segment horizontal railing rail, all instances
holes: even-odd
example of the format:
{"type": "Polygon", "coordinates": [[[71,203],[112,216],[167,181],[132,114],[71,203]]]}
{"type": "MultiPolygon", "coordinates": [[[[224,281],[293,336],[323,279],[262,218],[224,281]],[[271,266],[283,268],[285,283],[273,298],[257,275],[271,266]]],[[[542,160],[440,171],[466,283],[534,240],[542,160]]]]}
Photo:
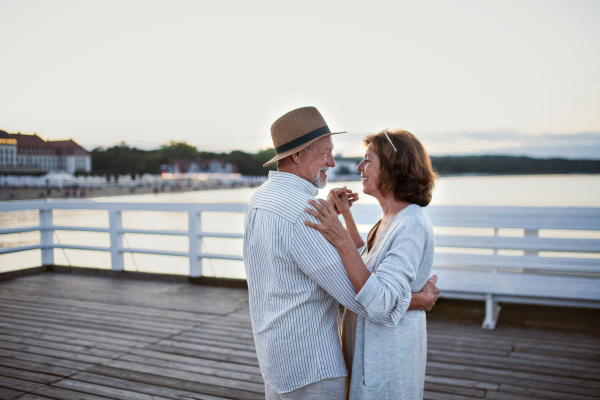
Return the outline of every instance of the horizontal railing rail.
{"type": "MultiPolygon", "coordinates": [[[[39,231],[41,239],[39,244],[0,248],[0,254],[4,254],[37,249],[42,250],[42,265],[54,265],[53,249],[68,249],[111,252],[111,268],[118,271],[124,269],[123,253],[133,253],[186,257],[190,259],[190,277],[202,276],[201,259],[243,260],[241,255],[208,253],[203,252],[198,240],[205,238],[221,238],[242,239],[243,233],[201,231],[202,212],[223,212],[244,213],[246,204],[240,203],[131,203],[101,202],[89,200],[34,200],[32,201],[0,202],[0,212],[39,210],[39,225],[34,226],[0,229],[0,235],[39,231]],[[188,214],[188,230],[156,229],[137,229],[122,227],[122,213],[127,211],[179,212],[188,214]],[[177,251],[123,246],[124,234],[158,235],[188,237],[189,251],[177,251]],[[53,224],[53,210],[100,210],[108,212],[109,227],[78,226],[53,224]],[[54,243],[55,231],[73,231],[107,233],[110,237],[109,247],[54,243]]],[[[541,229],[600,231],[600,208],[504,207],[430,206],[425,209],[435,227],[493,228],[494,234],[490,236],[436,234],[436,246],[450,248],[490,249],[494,252],[489,255],[435,253],[435,263],[437,267],[477,266],[491,268],[497,272],[498,268],[532,270],[564,270],[584,272],[600,272],[600,260],[564,257],[537,257],[540,251],[572,253],[600,253],[600,239],[575,239],[541,238],[538,234],[541,229]],[[498,237],[498,230],[503,228],[520,228],[525,232],[523,237],[498,237]],[[502,249],[523,251],[524,257],[498,256],[497,251],[502,249]]],[[[354,205],[355,221],[360,224],[373,224],[381,213],[379,205],[354,205]]]]}

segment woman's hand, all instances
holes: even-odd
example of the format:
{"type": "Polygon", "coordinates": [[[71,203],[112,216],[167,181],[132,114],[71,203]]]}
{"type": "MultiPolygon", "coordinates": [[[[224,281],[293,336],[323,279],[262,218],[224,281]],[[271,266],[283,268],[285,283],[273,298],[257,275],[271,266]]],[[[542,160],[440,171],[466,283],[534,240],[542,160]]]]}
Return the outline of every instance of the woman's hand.
{"type": "Polygon", "coordinates": [[[338,218],[336,211],[330,203],[322,199],[318,199],[317,201],[311,199],[307,202],[317,209],[316,211],[308,207],[304,210],[318,219],[321,224],[316,224],[306,220],[303,222],[308,226],[321,232],[328,241],[337,248],[341,247],[349,241],[352,245],[352,240],[343,225],[338,218]]]}
{"type": "Polygon", "coordinates": [[[336,188],[331,190],[328,195],[327,200],[330,204],[332,204],[337,215],[342,214],[344,215],[350,212],[350,208],[354,202],[358,200],[358,193],[354,192],[346,187],[336,188]],[[341,202],[341,204],[337,204],[341,202]]]}

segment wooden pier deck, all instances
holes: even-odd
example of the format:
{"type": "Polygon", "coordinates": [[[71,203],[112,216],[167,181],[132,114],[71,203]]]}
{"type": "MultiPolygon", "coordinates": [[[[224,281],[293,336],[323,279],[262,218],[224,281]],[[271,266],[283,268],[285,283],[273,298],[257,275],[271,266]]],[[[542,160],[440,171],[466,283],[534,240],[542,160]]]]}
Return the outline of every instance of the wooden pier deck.
{"type": "MultiPolygon", "coordinates": [[[[264,388],[255,353],[249,315],[247,289],[204,286],[180,282],[159,282],[54,273],[43,273],[0,282],[0,399],[41,400],[51,399],[78,400],[120,399],[124,400],[203,399],[264,399],[264,388]]],[[[595,327],[574,332],[555,326],[552,315],[547,316],[546,321],[536,320],[537,328],[521,327],[501,320],[494,331],[483,330],[479,327],[483,314],[453,311],[442,304],[428,319],[428,355],[425,398],[439,400],[478,399],[518,400],[523,399],[552,399],[585,400],[600,397],[600,333],[595,327]]],[[[597,312],[591,312],[586,318],[597,318],[597,312]]]]}

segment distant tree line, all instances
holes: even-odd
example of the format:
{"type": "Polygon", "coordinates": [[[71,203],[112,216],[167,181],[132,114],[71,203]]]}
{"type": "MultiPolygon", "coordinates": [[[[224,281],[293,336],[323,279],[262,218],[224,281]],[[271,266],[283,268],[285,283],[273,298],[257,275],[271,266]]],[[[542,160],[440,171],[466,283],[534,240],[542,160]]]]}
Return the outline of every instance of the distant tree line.
{"type": "Polygon", "coordinates": [[[433,165],[439,173],[444,175],[465,174],[492,174],[496,175],[537,174],[558,174],[581,173],[600,173],[600,160],[574,160],[557,158],[545,159],[540,159],[527,157],[505,156],[488,156],[453,156],[431,157],[433,165]]]}
{"type": "Polygon", "coordinates": [[[193,160],[200,158],[207,160],[214,159],[231,163],[237,166],[238,172],[244,175],[254,176],[267,175],[269,170],[276,170],[276,164],[264,169],[262,165],[275,156],[275,152],[273,148],[262,150],[254,154],[235,150],[229,153],[199,152],[196,147],[182,142],[172,142],[168,145],[164,145],[158,150],[143,150],[128,146],[125,142],[121,142],[119,145],[107,148],[100,147],[91,151],[92,165],[92,174],[97,175],[140,174],[148,173],[153,174],[160,173],[160,166],[167,163],[171,160],[193,160]]]}
{"type": "MultiPolygon", "coordinates": [[[[193,160],[199,157],[206,160],[214,159],[236,164],[239,174],[256,176],[267,175],[268,171],[277,169],[275,164],[265,169],[262,165],[276,155],[273,148],[262,150],[257,153],[248,153],[237,150],[227,153],[199,152],[197,148],[186,143],[178,142],[172,142],[156,150],[143,150],[132,147],[123,142],[118,145],[108,148],[97,148],[91,151],[93,174],[98,175],[159,173],[161,165],[177,159],[193,160]]],[[[600,173],[600,160],[573,160],[556,158],[548,159],[541,159],[525,157],[501,156],[445,156],[431,158],[434,167],[441,175],[472,174],[555,174],[582,173],[600,173]]],[[[358,163],[363,158],[357,157],[352,159],[358,163]]]]}

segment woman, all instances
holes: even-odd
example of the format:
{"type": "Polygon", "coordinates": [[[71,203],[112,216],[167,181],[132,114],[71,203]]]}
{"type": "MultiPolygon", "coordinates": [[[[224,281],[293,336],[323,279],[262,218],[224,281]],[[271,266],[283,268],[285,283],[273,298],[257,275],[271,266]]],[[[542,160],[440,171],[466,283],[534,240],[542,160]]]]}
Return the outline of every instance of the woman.
{"type": "MultiPolygon", "coordinates": [[[[419,292],[427,282],[433,264],[434,238],[431,222],[422,209],[430,203],[436,175],[423,145],[408,131],[394,129],[367,136],[364,140],[366,151],[364,159],[357,168],[362,177],[363,193],[376,197],[384,212],[372,229],[360,254],[355,250],[363,244],[353,220],[345,192],[338,197],[332,190],[328,199],[336,205],[323,200],[309,202],[316,210],[306,209],[319,220],[320,225],[304,221],[309,226],[320,231],[338,250],[357,294],[356,298],[373,318],[384,315],[394,308],[400,306],[403,298],[409,292],[419,292]],[[336,209],[344,215],[347,231],[336,215],[336,209]]],[[[343,323],[343,347],[351,379],[349,391],[349,399],[422,399],[426,359],[426,324],[424,311],[409,310],[395,327],[382,326],[347,311],[343,323]]]]}

